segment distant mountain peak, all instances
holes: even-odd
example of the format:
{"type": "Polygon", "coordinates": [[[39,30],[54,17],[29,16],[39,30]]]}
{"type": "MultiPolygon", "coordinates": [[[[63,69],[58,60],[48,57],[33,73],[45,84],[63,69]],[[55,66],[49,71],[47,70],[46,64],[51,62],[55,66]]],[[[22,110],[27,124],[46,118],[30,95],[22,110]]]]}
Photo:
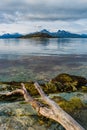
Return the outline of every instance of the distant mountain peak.
{"type": "Polygon", "coordinates": [[[39,32],[43,33],[50,33],[48,30],[44,29],[39,32]]]}
{"type": "Polygon", "coordinates": [[[62,30],[58,30],[57,33],[71,33],[68,31],[62,30]]]}

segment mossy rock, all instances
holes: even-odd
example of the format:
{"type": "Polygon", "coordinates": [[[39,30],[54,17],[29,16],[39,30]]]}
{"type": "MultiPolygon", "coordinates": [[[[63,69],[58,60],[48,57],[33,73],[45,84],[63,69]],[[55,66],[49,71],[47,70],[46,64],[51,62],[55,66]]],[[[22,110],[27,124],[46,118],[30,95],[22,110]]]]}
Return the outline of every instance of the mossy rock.
{"type": "Polygon", "coordinates": [[[38,93],[36,89],[35,90],[34,82],[28,82],[30,83],[25,83],[25,86],[27,90],[30,94],[30,95],[34,95],[32,96],[37,95],[38,95],[38,93]]]}
{"type": "Polygon", "coordinates": [[[72,98],[68,101],[58,96],[55,96],[51,99],[53,100],[57,103],[58,103],[59,106],[64,110],[69,113],[72,113],[79,110],[80,109],[85,108],[85,104],[79,99],[81,98],[75,97],[72,98]]]}
{"type": "Polygon", "coordinates": [[[68,74],[63,73],[65,74],[60,74],[51,80],[53,82],[58,82],[58,81],[63,83],[66,82],[71,82],[72,80],[71,76],[68,74]]]}
{"type": "Polygon", "coordinates": [[[83,86],[81,87],[83,92],[87,92],[87,86],[83,86]]]}
{"type": "MultiPolygon", "coordinates": [[[[83,86],[87,84],[87,81],[86,78],[80,76],[69,75],[69,74],[64,73],[57,76],[54,78],[51,81],[52,84],[55,84],[56,83],[57,84],[57,83],[60,83],[61,84],[61,90],[63,90],[63,91],[76,91],[78,89],[81,88],[81,86],[83,86]]],[[[58,87],[59,87],[59,86],[58,87]]],[[[60,89],[60,88],[59,88],[60,89]]]]}
{"type": "MultiPolygon", "coordinates": [[[[4,91],[8,92],[6,91],[11,91],[22,88],[21,84],[19,81],[18,83],[14,82],[8,82],[10,83],[5,84],[7,83],[2,84],[1,89],[1,93],[6,92],[4,91]],[[5,87],[2,86],[5,85],[5,87]]],[[[23,100],[23,96],[20,94],[16,94],[9,96],[5,96],[7,95],[0,94],[0,101],[16,101],[23,100]]],[[[32,82],[28,82],[24,83],[26,88],[28,92],[31,96],[35,96],[39,95],[39,94],[34,85],[34,82],[30,81],[32,82]]],[[[40,84],[40,85],[45,93],[53,93],[57,91],[57,89],[55,85],[54,84],[52,85],[53,84],[48,84],[48,85],[44,83],[42,84],[40,84]]]]}
{"type": "MultiPolygon", "coordinates": [[[[86,91],[86,88],[85,88],[81,86],[85,86],[87,84],[87,80],[83,77],[70,75],[68,74],[61,74],[57,76],[50,81],[48,82],[41,82],[39,83],[43,90],[46,94],[52,93],[63,92],[71,91],[75,91],[81,87],[84,90],[82,91],[86,91]]],[[[14,82],[0,82],[0,92],[8,91],[12,91],[16,89],[18,89],[22,87],[21,84],[21,82],[16,82],[12,81],[14,82]]],[[[30,95],[34,96],[39,95],[39,94],[34,85],[34,82],[32,81],[28,82],[24,82],[26,88],[30,95]]],[[[0,95],[0,101],[4,101],[6,98],[6,101],[13,100],[11,101],[16,100],[23,100],[23,95],[22,97],[19,93],[18,95],[14,95],[6,97],[7,96],[0,95]]]]}

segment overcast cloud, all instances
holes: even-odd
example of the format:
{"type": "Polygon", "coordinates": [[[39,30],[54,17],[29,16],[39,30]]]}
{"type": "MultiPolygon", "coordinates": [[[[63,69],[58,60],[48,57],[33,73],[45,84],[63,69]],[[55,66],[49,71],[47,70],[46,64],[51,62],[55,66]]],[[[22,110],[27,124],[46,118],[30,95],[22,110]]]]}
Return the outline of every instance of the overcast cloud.
{"type": "Polygon", "coordinates": [[[87,32],[86,23],[87,25],[87,0],[3,0],[0,4],[0,28],[1,28],[0,32],[21,32],[25,33],[38,30],[45,28],[46,28],[53,31],[60,29],[65,29],[69,31],[69,30],[75,32],[87,32]]]}

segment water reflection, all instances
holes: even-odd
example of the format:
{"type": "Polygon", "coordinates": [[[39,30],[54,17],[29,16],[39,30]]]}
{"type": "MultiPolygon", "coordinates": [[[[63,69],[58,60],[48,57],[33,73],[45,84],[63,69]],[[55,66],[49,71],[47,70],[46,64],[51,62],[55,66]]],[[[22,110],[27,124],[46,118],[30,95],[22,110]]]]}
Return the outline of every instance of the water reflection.
{"type": "Polygon", "coordinates": [[[0,55],[10,54],[11,55],[50,55],[67,54],[87,54],[87,41],[86,37],[85,39],[72,38],[74,39],[70,38],[55,38],[51,39],[47,38],[43,39],[44,38],[38,38],[36,39],[0,39],[0,55]]]}
{"type": "Polygon", "coordinates": [[[57,41],[59,44],[62,43],[64,44],[69,43],[73,40],[69,38],[58,38],[57,41]]]}
{"type": "Polygon", "coordinates": [[[33,39],[30,39],[35,43],[36,41],[36,44],[40,44],[42,46],[48,46],[49,42],[49,38],[37,38],[33,39]]]}

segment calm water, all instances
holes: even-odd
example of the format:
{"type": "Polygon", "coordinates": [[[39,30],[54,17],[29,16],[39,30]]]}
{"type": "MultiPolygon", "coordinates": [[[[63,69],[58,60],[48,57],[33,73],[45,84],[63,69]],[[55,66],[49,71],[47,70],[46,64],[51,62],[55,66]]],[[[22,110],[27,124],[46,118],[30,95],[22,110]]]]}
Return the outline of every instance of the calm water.
{"type": "Polygon", "coordinates": [[[76,39],[67,38],[69,39],[0,39],[0,81],[21,81],[38,80],[49,79],[61,73],[68,73],[70,74],[83,76],[87,78],[87,39],[80,39],[74,38],[76,39]]]}
{"type": "Polygon", "coordinates": [[[85,39],[72,38],[74,39],[70,38],[66,39],[65,38],[63,39],[4,39],[6,40],[0,39],[0,57],[1,57],[6,54],[15,55],[50,55],[67,54],[87,54],[87,41],[86,37],[85,39]]]}

